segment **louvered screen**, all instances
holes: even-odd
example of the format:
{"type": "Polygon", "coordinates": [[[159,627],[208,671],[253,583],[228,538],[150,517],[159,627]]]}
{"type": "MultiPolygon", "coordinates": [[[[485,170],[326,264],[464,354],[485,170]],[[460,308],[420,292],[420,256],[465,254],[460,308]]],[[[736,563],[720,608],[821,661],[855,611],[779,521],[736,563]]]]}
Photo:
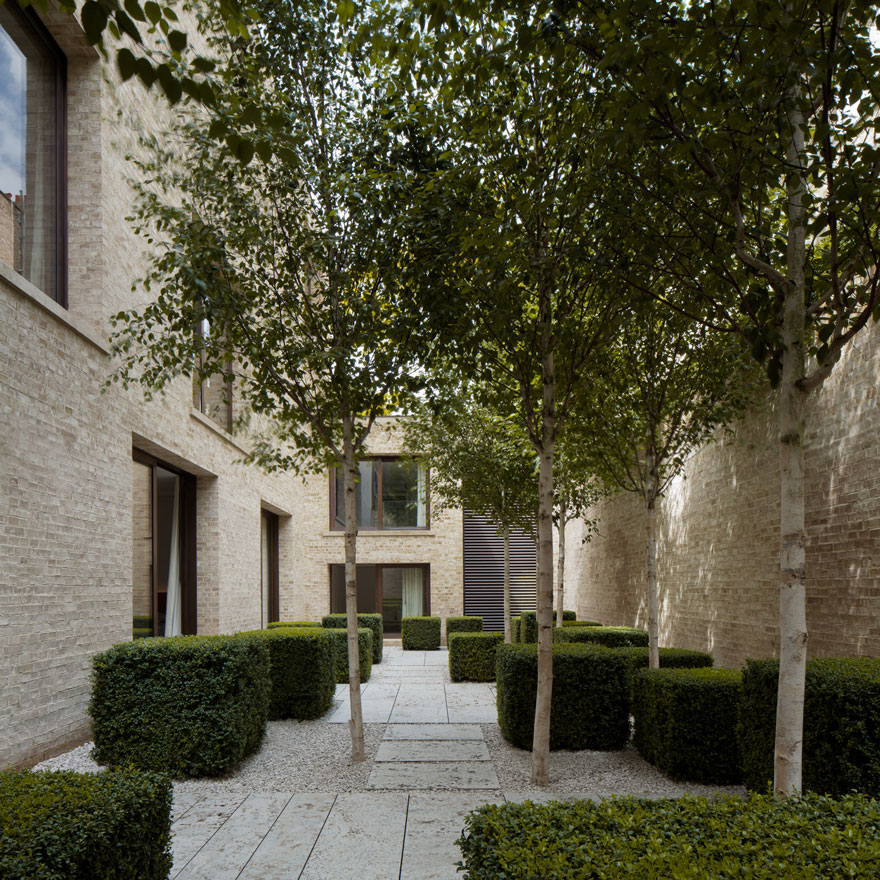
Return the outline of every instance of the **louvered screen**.
{"type": "MultiPolygon", "coordinates": [[[[503,540],[496,530],[495,525],[485,517],[476,515],[466,510],[463,523],[464,567],[464,614],[483,616],[485,630],[502,631],[504,627],[503,614],[503,571],[504,553],[503,540]]],[[[533,538],[519,531],[512,533],[510,541],[511,591],[511,616],[526,610],[533,610],[536,606],[536,549],[533,538]]]]}

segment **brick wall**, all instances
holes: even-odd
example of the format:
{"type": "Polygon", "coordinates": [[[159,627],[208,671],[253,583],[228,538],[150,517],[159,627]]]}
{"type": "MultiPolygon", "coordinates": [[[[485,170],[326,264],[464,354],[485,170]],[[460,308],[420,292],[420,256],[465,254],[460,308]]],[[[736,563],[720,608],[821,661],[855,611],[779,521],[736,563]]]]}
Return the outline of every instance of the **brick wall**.
{"type": "MultiPolygon", "coordinates": [[[[768,400],[736,427],[736,435],[702,448],[689,461],[684,475],[672,485],[658,512],[661,645],[711,650],[719,664],[738,667],[746,657],[774,656],[778,648],[777,612],[779,487],[778,452],[772,398],[768,400]]],[[[807,614],[810,655],[880,655],[880,369],[880,326],[874,324],[851,345],[825,386],[810,401],[806,440],[807,614]]],[[[567,605],[576,600],[579,616],[609,623],[646,626],[644,513],[636,496],[619,495],[596,506],[600,534],[583,546],[575,527],[566,579],[567,605]]]]}

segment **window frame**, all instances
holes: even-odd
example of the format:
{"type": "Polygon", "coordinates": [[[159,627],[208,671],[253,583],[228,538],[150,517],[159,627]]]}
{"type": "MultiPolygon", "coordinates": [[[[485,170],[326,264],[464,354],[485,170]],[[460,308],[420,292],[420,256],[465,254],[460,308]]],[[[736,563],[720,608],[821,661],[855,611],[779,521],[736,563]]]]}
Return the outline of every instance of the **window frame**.
{"type": "MultiPolygon", "coordinates": [[[[64,309],[69,309],[68,288],[68,217],[67,201],[68,179],[67,71],[67,57],[43,22],[32,7],[22,8],[14,2],[6,4],[6,8],[39,39],[53,59],[55,66],[55,112],[57,123],[55,161],[55,295],[42,291],[64,309]]],[[[29,281],[25,275],[15,272],[29,281]]]]}
{"type": "Polygon", "coordinates": [[[265,520],[267,529],[268,581],[269,592],[268,601],[268,620],[262,620],[262,581],[264,572],[262,568],[263,560],[261,551],[261,581],[260,585],[261,611],[261,628],[266,629],[270,623],[280,621],[280,564],[279,541],[280,519],[278,515],[264,508],[261,508],[261,539],[262,537],[262,525],[265,520]]]}
{"type": "MultiPolygon", "coordinates": [[[[383,467],[378,467],[377,502],[377,526],[364,526],[358,525],[358,532],[372,532],[395,533],[414,531],[423,532],[429,531],[431,526],[430,483],[430,471],[429,467],[424,467],[425,481],[425,526],[387,527],[383,526],[383,467]]],[[[337,474],[340,469],[334,466],[330,468],[329,487],[329,530],[342,533],[345,527],[336,524],[336,488],[337,474]]],[[[359,461],[369,461],[381,464],[385,462],[400,462],[406,460],[406,456],[398,454],[366,456],[359,461]]],[[[417,463],[419,467],[423,466],[417,463]]]]}

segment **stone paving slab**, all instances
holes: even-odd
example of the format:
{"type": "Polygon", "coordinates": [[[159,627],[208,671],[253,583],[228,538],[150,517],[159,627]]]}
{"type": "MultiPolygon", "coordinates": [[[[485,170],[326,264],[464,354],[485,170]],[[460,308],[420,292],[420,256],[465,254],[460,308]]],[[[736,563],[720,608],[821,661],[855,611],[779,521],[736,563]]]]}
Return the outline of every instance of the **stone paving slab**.
{"type": "MultiPolygon", "coordinates": [[[[364,723],[388,723],[395,702],[394,697],[372,700],[363,697],[361,705],[364,723]]],[[[350,719],[350,705],[347,699],[339,704],[325,720],[329,723],[347,723],[350,719]]]]}
{"type": "Polygon", "coordinates": [[[292,796],[239,876],[239,880],[297,880],[306,864],[336,799],[336,795],[328,793],[304,793],[292,796]]]}
{"type": "Polygon", "coordinates": [[[375,764],[367,783],[367,789],[419,790],[439,788],[469,790],[498,790],[500,786],[494,767],[491,762],[469,762],[379,763],[375,764]]]}
{"type": "Polygon", "coordinates": [[[415,793],[410,796],[400,880],[454,880],[463,876],[456,871],[455,864],[462,856],[455,842],[460,837],[466,814],[488,802],[503,803],[503,799],[493,799],[483,794],[438,792],[434,793],[415,793]]]}
{"type": "Polygon", "coordinates": [[[347,793],[338,796],[302,873],[301,880],[395,880],[399,875],[406,821],[408,797],[405,793],[390,792],[381,794],[367,793],[347,793]]]}
{"type": "Polygon", "coordinates": [[[237,809],[246,798],[245,794],[238,795],[205,797],[191,807],[172,827],[174,835],[172,840],[173,868],[171,874],[172,878],[176,876],[202,848],[237,809]]]}
{"type": "Polygon", "coordinates": [[[291,793],[272,793],[249,795],[210,839],[210,845],[201,847],[177,875],[178,880],[235,880],[260,845],[268,830],[291,798],[291,793]]]}
{"type": "Polygon", "coordinates": [[[413,723],[411,724],[389,724],[384,735],[384,740],[483,740],[483,733],[480,724],[413,723]]]}
{"type": "Polygon", "coordinates": [[[463,723],[493,723],[497,721],[497,709],[495,696],[486,684],[463,684],[457,683],[445,685],[446,701],[449,721],[463,723]]]}
{"type": "Polygon", "coordinates": [[[448,666],[448,651],[444,649],[437,651],[428,651],[424,653],[424,666],[448,666]]]}
{"type": "Polygon", "coordinates": [[[389,653],[387,658],[383,660],[383,672],[390,666],[425,666],[425,651],[397,651],[389,653]]]}
{"type": "Polygon", "coordinates": [[[437,762],[460,761],[488,761],[490,756],[485,742],[470,740],[419,741],[403,740],[386,740],[379,744],[376,757],[376,762],[437,762]]]}
{"type": "Polygon", "coordinates": [[[393,723],[401,723],[448,722],[449,718],[447,712],[444,685],[440,684],[426,685],[401,685],[389,721],[393,723]]]}

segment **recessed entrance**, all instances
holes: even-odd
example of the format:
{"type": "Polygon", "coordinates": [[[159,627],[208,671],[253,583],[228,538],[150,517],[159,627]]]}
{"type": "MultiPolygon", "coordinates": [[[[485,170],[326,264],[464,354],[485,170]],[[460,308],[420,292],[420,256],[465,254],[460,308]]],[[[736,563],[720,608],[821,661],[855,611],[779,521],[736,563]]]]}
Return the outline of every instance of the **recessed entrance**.
{"type": "MultiPolygon", "coordinates": [[[[358,613],[382,613],[384,632],[396,634],[401,632],[401,619],[405,617],[430,615],[430,566],[426,564],[364,564],[357,567],[358,613]]],[[[330,599],[331,613],[345,613],[344,565],[332,564],[330,568],[330,599]]]]}

